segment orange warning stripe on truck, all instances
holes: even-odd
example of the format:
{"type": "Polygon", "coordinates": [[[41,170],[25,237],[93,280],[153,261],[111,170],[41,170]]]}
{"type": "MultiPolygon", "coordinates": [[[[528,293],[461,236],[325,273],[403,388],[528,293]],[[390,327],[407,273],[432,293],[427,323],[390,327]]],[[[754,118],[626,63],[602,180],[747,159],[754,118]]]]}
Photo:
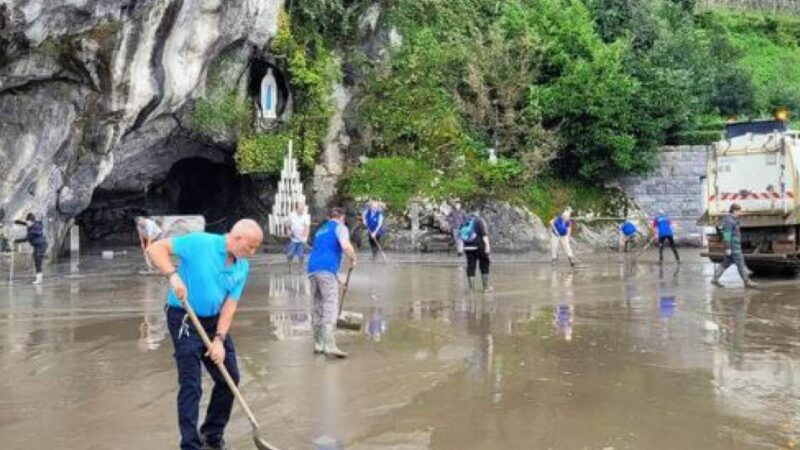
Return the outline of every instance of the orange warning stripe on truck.
{"type": "MultiPolygon", "coordinates": [[[[762,192],[760,193],[750,192],[748,193],[723,193],[719,194],[719,200],[764,200],[786,198],[794,198],[793,192],[787,192],[782,196],[776,192],[762,192]]],[[[707,199],[710,201],[717,199],[717,195],[712,194],[707,199]]]]}

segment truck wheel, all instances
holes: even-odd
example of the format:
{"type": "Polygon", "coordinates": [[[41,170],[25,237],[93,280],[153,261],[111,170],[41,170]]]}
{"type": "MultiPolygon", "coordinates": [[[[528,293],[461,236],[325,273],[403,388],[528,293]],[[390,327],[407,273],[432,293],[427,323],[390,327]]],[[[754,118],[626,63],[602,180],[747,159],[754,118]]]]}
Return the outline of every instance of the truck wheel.
{"type": "Polygon", "coordinates": [[[797,276],[800,271],[800,267],[789,267],[785,266],[779,267],[771,266],[758,266],[752,267],[748,266],[748,269],[757,277],[770,277],[774,278],[777,277],[782,278],[787,277],[791,278],[797,276]]]}

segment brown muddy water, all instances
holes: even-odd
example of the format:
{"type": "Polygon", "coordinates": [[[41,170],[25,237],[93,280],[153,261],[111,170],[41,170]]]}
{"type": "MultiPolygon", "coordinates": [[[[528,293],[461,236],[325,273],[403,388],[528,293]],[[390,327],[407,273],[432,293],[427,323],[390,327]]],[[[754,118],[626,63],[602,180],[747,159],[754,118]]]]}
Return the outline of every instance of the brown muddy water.
{"type": "MultiPolygon", "coordinates": [[[[342,332],[338,343],[352,355],[345,361],[330,361],[312,354],[307,280],[278,264],[255,264],[233,328],[242,375],[241,388],[269,440],[285,449],[756,449],[793,448],[800,437],[800,335],[800,290],[795,280],[765,280],[760,290],[744,291],[733,269],[726,276],[727,289],[709,286],[712,265],[696,260],[681,265],[619,264],[615,257],[599,258],[579,270],[552,270],[549,264],[501,259],[493,265],[494,294],[467,294],[461,259],[391,257],[396,262],[360,265],[354,273],[344,309],[365,313],[366,329],[362,333],[342,332]]],[[[163,312],[166,286],[161,277],[137,275],[135,255],[108,263],[89,261],[80,277],[53,276],[41,288],[24,284],[30,274],[20,272],[17,285],[0,287],[0,448],[105,450],[177,449],[176,378],[163,312]]],[[[236,450],[252,449],[249,424],[236,406],[226,436],[236,450]]],[[[211,387],[206,375],[204,403],[211,387]]]]}

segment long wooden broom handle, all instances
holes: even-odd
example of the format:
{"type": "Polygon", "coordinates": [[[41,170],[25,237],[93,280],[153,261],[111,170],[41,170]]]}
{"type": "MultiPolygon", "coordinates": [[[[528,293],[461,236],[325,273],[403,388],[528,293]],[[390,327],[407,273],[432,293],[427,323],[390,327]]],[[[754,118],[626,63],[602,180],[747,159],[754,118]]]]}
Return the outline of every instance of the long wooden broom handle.
{"type": "MultiPolygon", "coordinates": [[[[244,411],[253,428],[257,430],[260,427],[258,423],[226,368],[224,362],[216,363],[216,366],[223,376],[229,388],[244,411]]],[[[210,352],[212,344],[200,321],[186,299],[181,302],[185,310],[205,345],[210,352]]]]}
{"type": "Polygon", "coordinates": [[[353,269],[352,264],[348,269],[348,270],[344,284],[342,294],[340,300],[339,311],[337,317],[341,315],[343,309],[343,305],[344,299],[349,287],[349,283],[351,274],[353,269]]]}

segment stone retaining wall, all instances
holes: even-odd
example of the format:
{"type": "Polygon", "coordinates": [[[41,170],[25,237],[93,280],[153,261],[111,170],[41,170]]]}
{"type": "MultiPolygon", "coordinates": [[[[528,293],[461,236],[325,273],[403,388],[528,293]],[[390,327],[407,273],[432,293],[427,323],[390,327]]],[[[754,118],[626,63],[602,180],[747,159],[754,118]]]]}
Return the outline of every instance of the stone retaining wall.
{"type": "Polygon", "coordinates": [[[625,192],[646,214],[651,219],[661,207],[680,226],[676,236],[677,241],[687,244],[700,245],[702,228],[696,225],[697,219],[703,214],[701,177],[705,175],[706,161],[706,146],[676,146],[674,147],[665,147],[659,155],[657,168],[646,176],[626,177],[620,181],[625,192]]]}

